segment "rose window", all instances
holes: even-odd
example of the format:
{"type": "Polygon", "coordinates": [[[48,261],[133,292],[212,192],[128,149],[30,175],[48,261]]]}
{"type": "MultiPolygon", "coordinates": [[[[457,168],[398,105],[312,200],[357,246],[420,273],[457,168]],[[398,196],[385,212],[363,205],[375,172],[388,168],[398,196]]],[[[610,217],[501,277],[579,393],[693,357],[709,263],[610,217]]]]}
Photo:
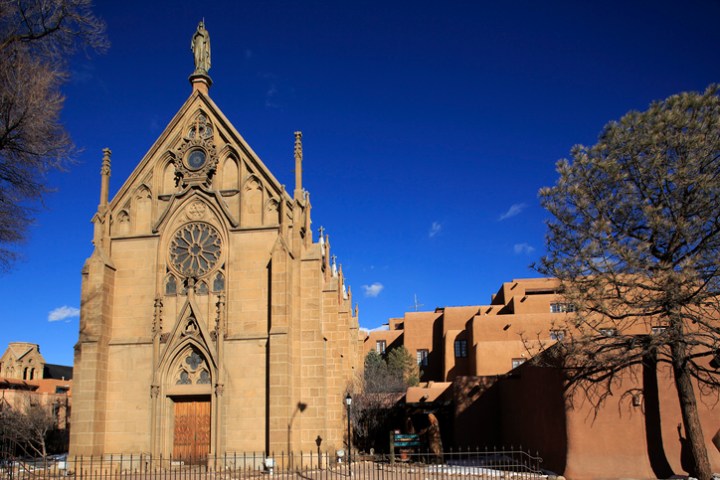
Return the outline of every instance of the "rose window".
{"type": "Polygon", "coordinates": [[[221,253],[221,240],[218,231],[210,225],[205,223],[191,223],[181,228],[174,236],[170,245],[170,259],[174,268],[184,276],[193,277],[198,277],[207,273],[215,267],[220,259],[221,253]]]}

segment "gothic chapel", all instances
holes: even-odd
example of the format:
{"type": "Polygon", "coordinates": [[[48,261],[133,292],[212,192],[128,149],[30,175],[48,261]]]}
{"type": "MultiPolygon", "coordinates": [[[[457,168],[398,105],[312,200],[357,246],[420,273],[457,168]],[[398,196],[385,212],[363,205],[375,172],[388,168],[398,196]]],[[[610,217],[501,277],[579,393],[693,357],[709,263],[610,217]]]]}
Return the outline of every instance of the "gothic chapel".
{"type": "Polygon", "coordinates": [[[324,450],[344,447],[344,396],[361,357],[357,317],[341,271],[330,260],[330,240],[321,233],[317,243],[312,238],[309,195],[302,187],[302,134],[295,133],[295,190],[291,197],[209,97],[210,38],[201,21],[192,39],[195,67],[190,96],[111,201],[108,197],[112,154],[107,148],[102,159],[100,204],[94,218],[94,250],[82,269],[80,336],[75,348],[70,456],[145,453],[199,461],[207,456],[229,453],[314,450],[319,436],[324,450]]]}

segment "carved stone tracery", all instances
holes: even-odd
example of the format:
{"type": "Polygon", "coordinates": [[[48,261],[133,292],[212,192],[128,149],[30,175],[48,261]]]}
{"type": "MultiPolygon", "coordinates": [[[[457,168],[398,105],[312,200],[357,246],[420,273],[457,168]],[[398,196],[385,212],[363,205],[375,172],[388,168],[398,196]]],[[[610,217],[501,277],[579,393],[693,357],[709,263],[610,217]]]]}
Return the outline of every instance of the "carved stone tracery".
{"type": "Polygon", "coordinates": [[[199,222],[183,225],[176,233],[171,240],[169,250],[170,264],[174,270],[185,277],[198,278],[212,271],[219,263],[221,256],[221,240],[219,232],[210,224],[199,222]]]}
{"type": "Polygon", "coordinates": [[[181,356],[181,360],[177,367],[174,383],[175,385],[210,384],[211,382],[209,367],[205,358],[196,348],[192,347],[181,356]]]}
{"type": "Polygon", "coordinates": [[[176,150],[178,161],[176,161],[176,174],[184,186],[197,185],[210,186],[213,176],[217,170],[218,156],[215,145],[212,124],[203,112],[199,112],[188,128],[187,133],[176,150]],[[189,156],[197,151],[203,152],[205,160],[196,165],[188,163],[189,156]]]}

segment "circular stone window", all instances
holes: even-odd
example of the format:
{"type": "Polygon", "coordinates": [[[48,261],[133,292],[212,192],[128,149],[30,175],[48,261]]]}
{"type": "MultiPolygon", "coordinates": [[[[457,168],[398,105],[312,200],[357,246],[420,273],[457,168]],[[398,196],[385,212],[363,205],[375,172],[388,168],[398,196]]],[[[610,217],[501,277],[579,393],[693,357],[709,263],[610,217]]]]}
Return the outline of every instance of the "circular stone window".
{"type": "Polygon", "coordinates": [[[214,268],[220,259],[221,253],[221,240],[218,231],[209,224],[197,222],[185,225],[176,232],[170,243],[170,260],[173,267],[184,276],[193,277],[203,276],[214,268]]]}

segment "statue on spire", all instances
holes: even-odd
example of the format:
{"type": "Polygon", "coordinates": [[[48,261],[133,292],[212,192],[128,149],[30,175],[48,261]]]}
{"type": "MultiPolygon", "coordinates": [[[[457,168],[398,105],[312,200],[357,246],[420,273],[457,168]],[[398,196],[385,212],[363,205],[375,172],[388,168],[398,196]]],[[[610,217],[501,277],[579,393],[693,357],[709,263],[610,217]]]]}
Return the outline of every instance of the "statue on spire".
{"type": "Polygon", "coordinates": [[[194,55],[195,68],[194,75],[207,75],[211,66],[210,37],[208,31],[205,29],[204,20],[199,22],[197,29],[192,38],[191,43],[191,49],[194,55]]]}

